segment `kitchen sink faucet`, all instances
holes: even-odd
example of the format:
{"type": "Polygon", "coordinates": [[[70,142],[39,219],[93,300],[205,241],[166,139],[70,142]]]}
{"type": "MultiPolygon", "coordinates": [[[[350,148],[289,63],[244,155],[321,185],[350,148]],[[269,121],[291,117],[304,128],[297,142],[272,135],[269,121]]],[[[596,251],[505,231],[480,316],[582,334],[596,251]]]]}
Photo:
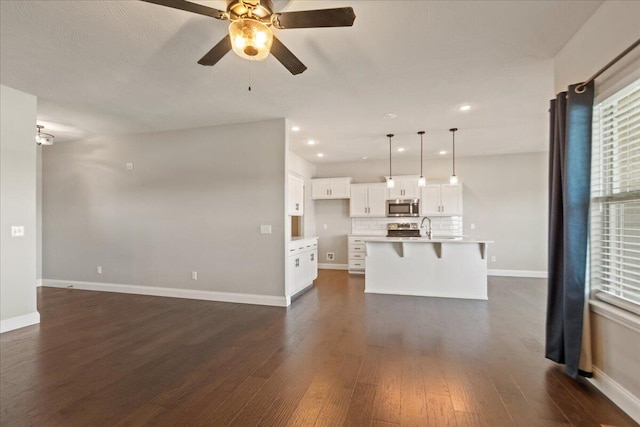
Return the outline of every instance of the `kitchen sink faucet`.
{"type": "Polygon", "coordinates": [[[430,218],[428,217],[424,217],[421,222],[420,228],[422,229],[424,226],[424,221],[427,220],[428,220],[428,228],[426,232],[426,236],[430,239],[432,238],[432,222],[430,218]]]}

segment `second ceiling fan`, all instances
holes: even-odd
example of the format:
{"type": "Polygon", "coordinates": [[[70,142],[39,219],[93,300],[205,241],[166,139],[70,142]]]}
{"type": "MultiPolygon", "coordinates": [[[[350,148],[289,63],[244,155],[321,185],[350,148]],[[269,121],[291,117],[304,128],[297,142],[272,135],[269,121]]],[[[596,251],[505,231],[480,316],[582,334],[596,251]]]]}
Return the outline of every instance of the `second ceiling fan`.
{"type": "Polygon", "coordinates": [[[272,28],[283,29],[352,26],[355,19],[355,14],[352,7],[290,12],[275,13],[272,0],[227,0],[227,10],[223,11],[185,0],[141,0],[143,1],[211,17],[216,19],[230,21],[229,33],[198,61],[199,64],[211,66],[215,64],[228,52],[233,49],[239,56],[249,60],[264,60],[270,53],[294,75],[304,72],[307,68],[273,33],[272,28]]]}

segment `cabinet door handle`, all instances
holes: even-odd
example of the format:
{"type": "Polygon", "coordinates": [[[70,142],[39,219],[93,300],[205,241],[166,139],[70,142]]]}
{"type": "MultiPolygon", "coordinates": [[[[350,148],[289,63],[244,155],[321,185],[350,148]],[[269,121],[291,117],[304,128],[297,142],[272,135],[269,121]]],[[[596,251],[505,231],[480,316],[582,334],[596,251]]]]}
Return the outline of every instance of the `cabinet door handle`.
{"type": "Polygon", "coordinates": [[[299,267],[299,258],[295,260],[295,267],[299,267]]]}
{"type": "Polygon", "coordinates": [[[300,210],[299,209],[299,203],[296,203],[295,208],[296,211],[300,210]]]}
{"type": "Polygon", "coordinates": [[[332,189],[328,190],[330,191],[330,195],[332,195],[332,189]]]}
{"type": "Polygon", "coordinates": [[[311,261],[314,261],[314,255],[316,255],[312,253],[311,256],[311,261]]]}

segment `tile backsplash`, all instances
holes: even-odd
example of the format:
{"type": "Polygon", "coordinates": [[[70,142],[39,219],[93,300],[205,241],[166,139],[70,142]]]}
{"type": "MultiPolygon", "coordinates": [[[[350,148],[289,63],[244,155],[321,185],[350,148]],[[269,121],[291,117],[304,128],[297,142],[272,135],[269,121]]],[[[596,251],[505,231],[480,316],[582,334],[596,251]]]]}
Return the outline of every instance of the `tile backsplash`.
{"type": "MultiPolygon", "coordinates": [[[[387,223],[404,222],[415,222],[420,224],[422,217],[410,217],[406,218],[352,218],[352,235],[387,235],[387,223]]],[[[453,216],[451,217],[432,217],[432,228],[434,236],[458,236],[463,234],[463,216],[453,216]]]]}

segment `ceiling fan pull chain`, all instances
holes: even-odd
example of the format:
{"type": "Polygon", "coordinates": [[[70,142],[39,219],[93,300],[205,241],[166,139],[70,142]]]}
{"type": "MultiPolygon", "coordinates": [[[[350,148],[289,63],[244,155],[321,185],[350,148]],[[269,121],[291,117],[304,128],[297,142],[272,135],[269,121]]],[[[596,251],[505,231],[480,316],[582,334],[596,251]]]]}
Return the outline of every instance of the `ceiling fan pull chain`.
{"type": "Polygon", "coordinates": [[[249,65],[249,80],[248,91],[251,92],[252,88],[252,79],[251,68],[251,64],[247,64],[249,65]]]}

